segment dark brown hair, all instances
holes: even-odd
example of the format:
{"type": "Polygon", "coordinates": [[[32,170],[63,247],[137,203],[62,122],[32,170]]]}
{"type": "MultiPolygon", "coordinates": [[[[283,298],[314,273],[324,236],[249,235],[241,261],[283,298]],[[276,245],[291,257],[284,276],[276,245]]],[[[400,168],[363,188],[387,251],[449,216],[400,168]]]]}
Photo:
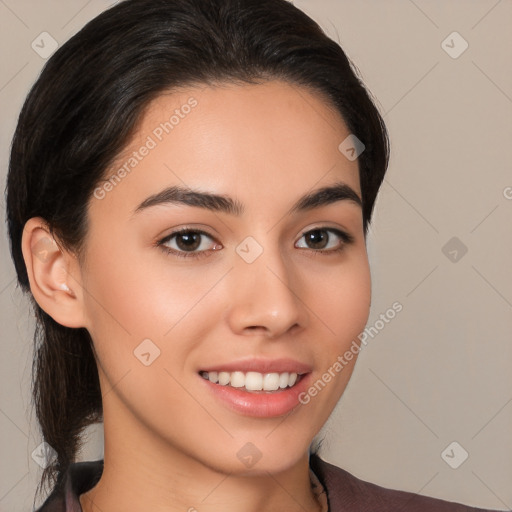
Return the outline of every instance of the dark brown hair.
{"type": "MultiPolygon", "coordinates": [[[[377,194],[388,165],[389,147],[385,125],[357,72],[339,45],[325,35],[317,23],[287,0],[125,0],[96,17],[57,50],[48,61],[24,103],[13,140],[6,190],[7,216],[12,255],[19,284],[25,292],[31,291],[20,245],[23,227],[31,217],[40,216],[46,220],[50,231],[63,247],[81,255],[87,230],[87,206],[96,185],[128,142],[149,103],[163,92],[189,85],[223,83],[252,83],[277,79],[308,88],[319,94],[339,112],[351,132],[364,143],[365,149],[358,159],[362,194],[364,231],[366,235],[377,194]]],[[[34,339],[33,396],[37,416],[44,440],[57,452],[57,458],[44,470],[41,485],[60,479],[77,454],[83,429],[90,424],[102,421],[102,400],[91,338],[86,328],[68,328],[59,324],[43,311],[30,294],[37,322],[34,339]]]]}

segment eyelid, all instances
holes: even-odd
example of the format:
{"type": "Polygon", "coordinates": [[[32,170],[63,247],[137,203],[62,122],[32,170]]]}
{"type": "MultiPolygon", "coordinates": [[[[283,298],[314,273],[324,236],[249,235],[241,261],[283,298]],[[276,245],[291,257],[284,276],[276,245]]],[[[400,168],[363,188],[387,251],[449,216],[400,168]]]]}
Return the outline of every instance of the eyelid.
{"type": "Polygon", "coordinates": [[[222,245],[216,239],[213,235],[204,230],[190,226],[184,226],[186,227],[179,228],[173,231],[164,237],[158,240],[155,245],[157,246],[169,254],[174,254],[180,257],[184,257],[197,258],[206,255],[211,251],[215,251],[216,249],[197,251],[180,251],[166,246],[165,244],[178,235],[182,233],[196,233],[209,238],[216,244],[222,245]]]}
{"type": "MultiPolygon", "coordinates": [[[[311,256],[316,256],[320,254],[322,256],[331,256],[345,252],[347,246],[351,245],[355,242],[356,238],[346,231],[341,229],[327,226],[320,226],[318,227],[309,228],[303,231],[299,240],[306,234],[317,231],[324,231],[330,233],[335,233],[333,234],[341,240],[336,248],[329,248],[317,249],[305,247],[298,248],[304,250],[311,256]]],[[[329,243],[330,241],[331,235],[329,235],[329,243]]]]}
{"type": "Polygon", "coordinates": [[[318,224],[320,225],[315,225],[311,227],[311,226],[302,230],[299,239],[303,237],[304,235],[313,231],[326,231],[333,232],[343,240],[347,244],[355,242],[356,238],[350,234],[348,230],[340,227],[332,226],[325,224],[318,224]]]}
{"type": "Polygon", "coordinates": [[[168,241],[173,237],[179,234],[192,232],[201,234],[207,236],[212,239],[214,240],[215,238],[213,235],[204,230],[198,228],[186,226],[186,227],[179,228],[173,231],[164,237],[160,239],[158,243],[166,242],[168,241]]]}

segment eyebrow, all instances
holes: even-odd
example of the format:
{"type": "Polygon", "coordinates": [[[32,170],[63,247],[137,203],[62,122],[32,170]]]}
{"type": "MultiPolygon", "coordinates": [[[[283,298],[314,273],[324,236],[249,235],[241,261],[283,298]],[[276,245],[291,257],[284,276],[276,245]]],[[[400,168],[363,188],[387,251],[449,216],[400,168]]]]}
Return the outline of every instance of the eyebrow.
{"type": "MultiPolygon", "coordinates": [[[[134,211],[133,215],[154,206],[170,204],[182,204],[237,216],[241,216],[244,212],[244,206],[239,201],[228,196],[211,193],[178,186],[171,186],[145,199],[134,211]]],[[[358,194],[348,185],[342,182],[337,183],[309,192],[300,198],[287,213],[288,215],[311,210],[340,201],[350,201],[362,207],[362,201],[358,194]]]]}

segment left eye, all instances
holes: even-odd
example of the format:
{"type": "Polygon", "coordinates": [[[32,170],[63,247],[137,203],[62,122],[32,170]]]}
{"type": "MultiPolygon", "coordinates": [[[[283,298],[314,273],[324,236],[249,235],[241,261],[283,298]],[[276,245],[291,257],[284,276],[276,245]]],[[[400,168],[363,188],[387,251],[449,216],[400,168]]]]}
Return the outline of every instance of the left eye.
{"type": "Polygon", "coordinates": [[[317,228],[303,233],[302,238],[305,238],[307,244],[312,244],[309,246],[299,246],[302,248],[308,248],[315,251],[330,252],[334,252],[343,249],[344,245],[352,242],[353,238],[348,234],[333,228],[317,228]],[[334,244],[329,245],[333,237],[334,239],[334,244]],[[337,243],[335,238],[339,239],[337,243]],[[334,237],[330,236],[334,233],[334,237]]]}

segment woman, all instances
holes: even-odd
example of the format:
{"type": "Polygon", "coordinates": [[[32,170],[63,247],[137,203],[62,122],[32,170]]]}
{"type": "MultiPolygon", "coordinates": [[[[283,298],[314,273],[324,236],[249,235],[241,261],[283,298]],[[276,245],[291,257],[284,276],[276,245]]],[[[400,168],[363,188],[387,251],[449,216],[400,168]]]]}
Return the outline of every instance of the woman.
{"type": "Polygon", "coordinates": [[[341,364],[337,358],[351,348],[368,320],[371,290],[365,241],[373,206],[389,160],[385,124],[340,47],[325,36],[316,23],[286,0],[125,0],[97,17],[54,53],[25,102],[13,142],[7,188],[7,208],[11,249],[21,287],[30,292],[37,320],[34,394],[37,416],[51,456],[42,481],[53,484],[53,491],[39,511],[199,511],[476,510],[462,505],[377,487],[319,459],[311,445],[347,386],[357,356],[341,364]],[[98,421],[104,422],[105,461],[75,462],[83,428],[98,421]]]}

